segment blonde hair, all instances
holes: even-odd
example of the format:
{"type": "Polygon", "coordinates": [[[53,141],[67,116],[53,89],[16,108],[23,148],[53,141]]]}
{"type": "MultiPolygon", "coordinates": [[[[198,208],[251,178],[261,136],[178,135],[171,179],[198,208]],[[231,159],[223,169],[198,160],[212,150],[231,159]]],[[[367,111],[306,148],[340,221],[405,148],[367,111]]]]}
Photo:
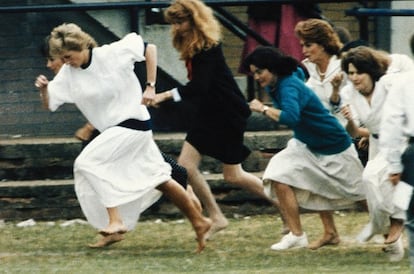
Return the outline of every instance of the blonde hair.
{"type": "Polygon", "coordinates": [[[298,38],[308,43],[315,43],[321,45],[329,55],[339,55],[339,52],[343,45],[340,40],[338,35],[334,29],[329,23],[324,20],[318,19],[310,19],[298,22],[295,28],[295,33],[298,38]]]}
{"type": "Polygon", "coordinates": [[[71,51],[69,50],[77,51],[81,51],[85,49],[96,47],[97,45],[96,41],[88,34],[75,24],[71,23],[63,23],[53,29],[50,35],[49,42],[49,49],[50,55],[55,56],[61,56],[64,51],[71,51]]]}
{"type": "Polygon", "coordinates": [[[208,49],[215,46],[220,42],[222,33],[220,25],[215,17],[211,8],[205,5],[202,1],[196,0],[176,0],[165,10],[164,14],[166,22],[172,24],[189,20],[191,26],[192,26],[190,35],[183,38],[173,27],[171,30],[173,46],[181,53],[181,59],[186,60],[192,58],[197,53],[205,49],[208,49]]]}

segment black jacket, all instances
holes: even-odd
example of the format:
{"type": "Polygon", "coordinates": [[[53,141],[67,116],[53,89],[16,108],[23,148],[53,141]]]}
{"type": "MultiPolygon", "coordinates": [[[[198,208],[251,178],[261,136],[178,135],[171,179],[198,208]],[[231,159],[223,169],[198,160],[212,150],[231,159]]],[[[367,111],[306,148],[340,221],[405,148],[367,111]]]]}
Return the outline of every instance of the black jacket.
{"type": "Polygon", "coordinates": [[[251,115],[250,109],[231,72],[225,61],[221,45],[219,45],[210,49],[199,52],[191,60],[192,71],[191,80],[184,86],[178,88],[181,97],[185,100],[191,100],[196,106],[195,123],[192,127],[207,127],[213,130],[237,129],[244,130],[247,118],[251,115]]]}

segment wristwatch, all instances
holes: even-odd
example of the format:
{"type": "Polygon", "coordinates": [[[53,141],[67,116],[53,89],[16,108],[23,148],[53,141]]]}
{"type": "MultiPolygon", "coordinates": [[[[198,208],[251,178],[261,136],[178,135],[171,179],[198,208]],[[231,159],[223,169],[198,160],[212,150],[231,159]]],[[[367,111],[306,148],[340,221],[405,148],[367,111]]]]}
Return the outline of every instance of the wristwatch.
{"type": "Polygon", "coordinates": [[[155,88],[155,82],[146,82],[146,86],[149,86],[155,88]]]}
{"type": "Polygon", "coordinates": [[[264,115],[266,115],[266,111],[270,108],[269,107],[265,105],[263,108],[262,113],[264,115]]]}

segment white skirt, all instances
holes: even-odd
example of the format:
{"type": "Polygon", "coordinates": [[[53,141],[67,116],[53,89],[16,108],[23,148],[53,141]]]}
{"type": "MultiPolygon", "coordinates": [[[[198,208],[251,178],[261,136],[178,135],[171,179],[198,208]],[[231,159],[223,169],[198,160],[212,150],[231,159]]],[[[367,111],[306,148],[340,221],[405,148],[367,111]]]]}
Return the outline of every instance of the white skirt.
{"type": "Polygon", "coordinates": [[[374,159],[379,152],[379,140],[374,138],[371,134],[369,137],[368,155],[368,160],[370,160],[374,159]]]}
{"type": "Polygon", "coordinates": [[[328,155],[316,154],[310,151],[305,144],[294,138],[288,141],[286,148],[272,157],[263,175],[264,186],[266,195],[273,199],[278,199],[272,189],[272,184],[269,180],[278,182],[289,185],[293,188],[300,207],[312,210],[336,210],[355,207],[355,201],[365,200],[365,196],[362,181],[362,174],[363,168],[353,144],[346,150],[340,153],[332,155],[328,155]]]}
{"type": "Polygon", "coordinates": [[[393,201],[394,187],[389,180],[389,174],[387,169],[388,163],[381,152],[379,152],[376,157],[368,162],[363,173],[363,181],[366,188],[366,194],[373,234],[388,234],[390,223],[390,217],[405,220],[406,218],[404,210],[400,209],[394,205],[393,201]]]}
{"type": "Polygon", "coordinates": [[[103,229],[108,225],[109,221],[106,207],[118,207],[124,223],[129,230],[134,228],[141,213],[159,199],[162,193],[154,188],[170,179],[171,169],[170,165],[166,163],[153,139],[152,131],[141,131],[120,127],[114,127],[106,130],[88,144],[75,161],[74,168],[75,191],[83,212],[89,223],[98,229],[103,229]]]}

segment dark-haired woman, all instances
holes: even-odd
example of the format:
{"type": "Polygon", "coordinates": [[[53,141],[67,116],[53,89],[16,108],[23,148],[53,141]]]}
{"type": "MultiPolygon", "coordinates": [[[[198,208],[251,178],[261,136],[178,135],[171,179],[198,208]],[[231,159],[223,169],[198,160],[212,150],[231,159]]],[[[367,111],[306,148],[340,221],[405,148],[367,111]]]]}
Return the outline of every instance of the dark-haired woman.
{"type": "MultiPolygon", "coordinates": [[[[404,228],[405,212],[393,204],[393,192],[394,187],[391,183],[388,176],[388,164],[383,153],[380,153],[379,144],[379,133],[385,100],[389,91],[395,83],[399,81],[398,73],[389,72],[390,57],[387,53],[363,46],[349,50],[342,59],[342,68],[347,74],[351,84],[340,91],[348,105],[343,107],[342,112],[348,121],[346,128],[352,137],[361,137],[369,142],[369,159],[363,173],[363,181],[366,188],[366,195],[370,217],[370,221],[356,238],[360,242],[368,241],[374,234],[381,234],[385,236],[386,250],[391,261],[400,261],[404,256],[404,250],[401,236],[404,228]]],[[[400,150],[403,151],[405,145],[401,145],[400,150]]],[[[400,144],[405,144],[402,138],[400,144]]]]}
{"type": "Polygon", "coordinates": [[[363,169],[349,135],[335,117],[331,115],[314,92],[303,82],[303,74],[296,60],[271,47],[259,47],[247,57],[244,63],[250,70],[256,80],[269,94],[273,101],[273,107],[266,106],[258,100],[253,100],[250,104],[251,109],[290,127],[294,131],[294,136],[288,143],[287,147],[272,158],[267,167],[263,176],[264,185],[266,194],[277,199],[290,231],[281,241],[271,246],[271,250],[282,250],[307,246],[313,250],[325,245],[337,245],[340,240],[334,221],[332,211],[352,207],[356,201],[365,200],[362,186],[361,175],[363,169]],[[324,229],[323,237],[308,245],[307,237],[302,228],[299,215],[299,207],[319,211],[324,229]]]}

